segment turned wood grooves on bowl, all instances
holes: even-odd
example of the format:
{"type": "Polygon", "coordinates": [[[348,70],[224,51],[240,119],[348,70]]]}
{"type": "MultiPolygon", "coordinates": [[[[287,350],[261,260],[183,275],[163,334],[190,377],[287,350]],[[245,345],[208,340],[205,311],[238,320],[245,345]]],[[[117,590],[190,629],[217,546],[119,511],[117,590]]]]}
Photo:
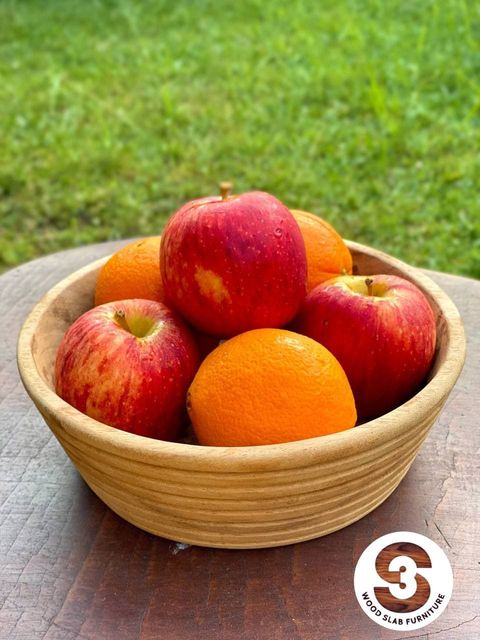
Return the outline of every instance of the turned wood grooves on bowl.
{"type": "Polygon", "coordinates": [[[69,325],[93,304],[93,293],[98,270],[106,259],[102,259],[74,273],[54,287],[34,308],[23,326],[18,342],[18,366],[25,387],[47,423],[84,479],[96,494],[119,515],[144,530],[178,541],[214,547],[251,548],[284,545],[325,535],[360,519],[384,501],[404,477],[460,374],[465,355],[465,339],[461,320],[455,306],[438,286],[417,270],[383,253],[349,241],[356,271],[361,274],[388,273],[399,275],[413,281],[427,296],[436,315],[438,336],[435,362],[426,385],[410,400],[390,413],[350,430],[335,434],[286,444],[249,447],[218,448],[153,440],[108,427],[82,414],[59,398],[53,391],[53,364],[59,343],[69,325]]]}

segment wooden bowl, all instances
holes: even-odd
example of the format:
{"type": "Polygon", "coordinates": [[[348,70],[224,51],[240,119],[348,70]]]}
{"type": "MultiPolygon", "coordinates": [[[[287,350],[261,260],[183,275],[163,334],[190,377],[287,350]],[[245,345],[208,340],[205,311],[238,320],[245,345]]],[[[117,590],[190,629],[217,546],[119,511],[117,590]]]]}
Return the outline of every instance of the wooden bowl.
{"type": "Polygon", "coordinates": [[[173,540],[204,546],[231,548],[257,548],[289,544],[325,535],[357,521],[381,504],[393,491],[407,472],[416,454],[442,408],[462,369],[465,353],[465,337],[459,313],[445,293],[426,276],[402,262],[376,250],[349,241],[356,271],[363,274],[390,273],[405,277],[420,287],[426,295],[436,315],[438,333],[436,357],[428,382],[414,397],[393,411],[353,429],[334,434],[291,443],[253,447],[218,448],[153,440],[109,427],[82,414],[55,394],[53,381],[54,361],[59,344],[70,323],[93,305],[94,288],[98,271],[107,258],[99,260],[76,272],[52,288],[30,313],[20,333],[18,345],[18,366],[24,385],[41,414],[88,485],[117,514],[142,529],[173,540]]]}

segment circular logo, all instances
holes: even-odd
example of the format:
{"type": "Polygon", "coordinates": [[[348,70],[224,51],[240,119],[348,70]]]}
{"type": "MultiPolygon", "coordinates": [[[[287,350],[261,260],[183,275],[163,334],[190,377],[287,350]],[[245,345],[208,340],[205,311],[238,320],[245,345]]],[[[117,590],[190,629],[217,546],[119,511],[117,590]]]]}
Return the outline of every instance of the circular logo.
{"type": "Polygon", "coordinates": [[[451,566],[447,556],[437,544],[423,535],[411,532],[395,532],[383,536],[374,541],[364,550],[357,563],[354,576],[354,588],[357,599],[364,612],[379,625],[390,629],[407,631],[420,628],[431,623],[443,613],[450,599],[453,585],[453,576],[451,566]]]}

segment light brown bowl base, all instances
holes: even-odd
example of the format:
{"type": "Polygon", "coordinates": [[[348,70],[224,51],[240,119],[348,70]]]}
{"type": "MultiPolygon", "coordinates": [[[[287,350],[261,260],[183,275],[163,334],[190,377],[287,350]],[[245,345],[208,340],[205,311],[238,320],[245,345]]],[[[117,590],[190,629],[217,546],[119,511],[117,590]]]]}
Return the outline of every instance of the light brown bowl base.
{"type": "Polygon", "coordinates": [[[455,306],[434,282],[411,267],[385,254],[355,243],[348,243],[354,258],[355,269],[361,274],[392,273],[407,278],[419,286],[428,297],[437,318],[437,353],[429,381],[416,396],[392,412],[348,431],[291,443],[257,447],[221,448],[157,441],[114,429],[88,418],[60,399],[53,391],[53,363],[60,340],[70,324],[92,305],[95,280],[104,258],[75,273],[52,289],[33,310],[26,321],[19,338],[18,353],[19,370],[26,388],[45,420],[88,485],[116,513],[133,524],[154,534],[180,542],[220,548],[255,548],[285,545],[322,536],[347,526],[371,512],[391,494],[405,475],[444,404],[462,368],[465,354],[465,340],[461,320],[455,306]]]}

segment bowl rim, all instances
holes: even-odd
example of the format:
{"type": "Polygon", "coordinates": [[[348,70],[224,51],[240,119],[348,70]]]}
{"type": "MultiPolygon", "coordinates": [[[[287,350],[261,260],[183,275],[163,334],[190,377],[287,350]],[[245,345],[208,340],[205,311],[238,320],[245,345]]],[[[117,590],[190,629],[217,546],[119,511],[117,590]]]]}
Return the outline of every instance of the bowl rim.
{"type": "Polygon", "coordinates": [[[408,264],[383,252],[361,244],[346,240],[349,250],[382,260],[395,269],[401,270],[410,281],[435,300],[445,320],[447,335],[444,358],[433,376],[421,390],[406,402],[388,413],[348,430],[307,439],[278,444],[235,447],[219,447],[162,441],[130,433],[104,424],[85,415],[61,399],[42,378],[37,368],[32,351],[32,345],[41,317],[58,296],[75,281],[98,269],[110,256],[98,259],[71,274],[52,287],[30,311],[19,333],[17,347],[17,363],[21,379],[29,395],[44,416],[53,416],[62,429],[87,445],[102,450],[109,450],[124,458],[164,467],[187,468],[192,470],[233,472],[277,470],[329,462],[377,447],[423,422],[442,406],[460,374],[465,360],[466,344],[462,320],[456,307],[444,291],[427,276],[408,264]]]}

